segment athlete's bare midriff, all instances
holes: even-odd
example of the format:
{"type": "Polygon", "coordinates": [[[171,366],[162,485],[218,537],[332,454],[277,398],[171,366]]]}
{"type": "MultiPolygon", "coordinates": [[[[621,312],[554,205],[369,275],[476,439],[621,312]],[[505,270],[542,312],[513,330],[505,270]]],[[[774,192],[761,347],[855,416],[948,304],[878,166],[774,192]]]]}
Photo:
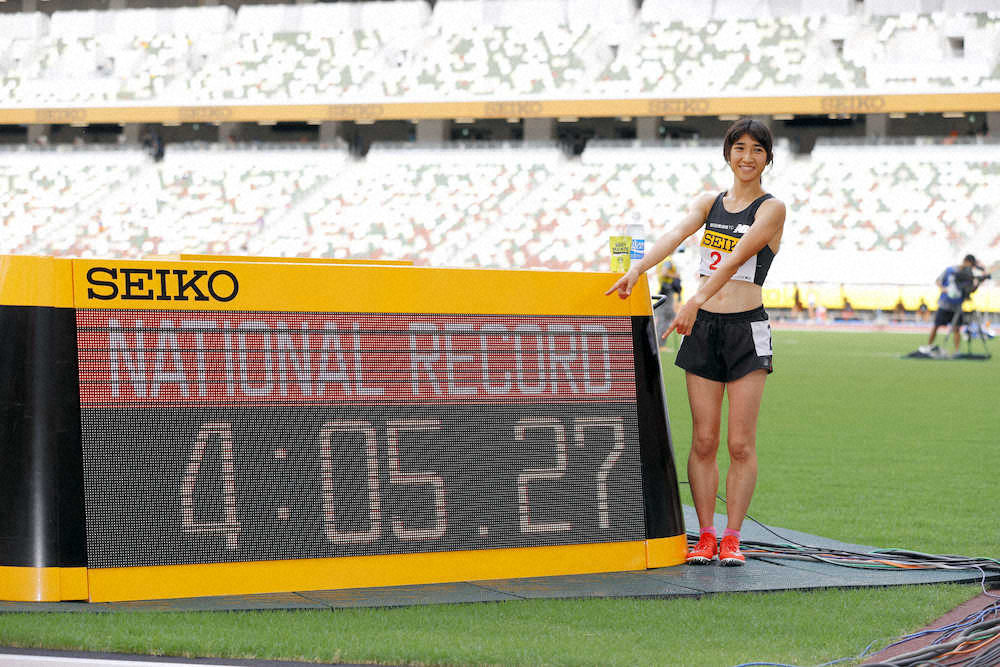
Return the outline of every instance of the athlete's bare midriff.
{"type": "MultiPolygon", "coordinates": [[[[762,287],[756,284],[740,280],[730,280],[700,307],[704,310],[715,313],[731,313],[748,311],[762,306],[762,287]]],[[[704,276],[700,278],[701,283],[708,279],[708,276],[704,276]]]]}

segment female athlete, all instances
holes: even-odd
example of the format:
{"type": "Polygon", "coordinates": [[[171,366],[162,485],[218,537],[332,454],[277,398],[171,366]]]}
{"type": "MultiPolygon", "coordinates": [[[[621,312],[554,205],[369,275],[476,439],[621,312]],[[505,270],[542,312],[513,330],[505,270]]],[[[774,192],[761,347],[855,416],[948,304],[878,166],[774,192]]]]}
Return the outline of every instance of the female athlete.
{"type": "Polygon", "coordinates": [[[681,222],[655,242],[647,255],[637,262],[605,293],[627,298],[641,275],[675,250],[686,239],[704,226],[700,247],[699,289],[679,310],[664,336],[675,330],[684,337],[675,363],[686,371],[686,381],[693,424],[692,445],[688,463],[688,477],[700,527],[700,542],[686,554],[688,564],[709,564],[717,555],[721,565],[738,566],[746,561],[739,548],[740,530],[750,504],[757,477],[756,428],[766,376],[773,370],[770,326],[762,302],[762,284],[779,246],[785,218],[785,204],[764,191],[761,181],[763,169],[772,162],[773,138],[768,128],[760,122],[746,117],[733,123],[724,137],[723,152],[734,179],[731,189],[717,195],[708,193],[698,196],[681,222]],[[728,526],[718,544],[713,518],[720,476],[716,457],[719,446],[723,397],[728,393],[729,406],[727,443],[731,461],[726,480],[728,526]]]}

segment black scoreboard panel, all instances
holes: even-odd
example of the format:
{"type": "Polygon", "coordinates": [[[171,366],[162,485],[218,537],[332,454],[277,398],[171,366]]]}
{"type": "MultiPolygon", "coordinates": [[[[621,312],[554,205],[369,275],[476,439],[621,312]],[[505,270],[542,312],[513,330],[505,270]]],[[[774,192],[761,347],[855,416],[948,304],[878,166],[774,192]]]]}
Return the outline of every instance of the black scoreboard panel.
{"type": "Polygon", "coordinates": [[[635,442],[635,417],[616,405],[576,404],[567,405],[412,407],[401,411],[394,406],[269,406],[223,409],[162,408],[141,410],[101,409],[85,411],[88,567],[117,567],[366,555],[639,540],[645,538],[641,478],[635,442]]]}
{"type": "Polygon", "coordinates": [[[632,323],[628,317],[145,311],[87,309],[77,312],[88,568],[103,568],[373,555],[631,541],[647,539],[637,417],[632,323]]]}

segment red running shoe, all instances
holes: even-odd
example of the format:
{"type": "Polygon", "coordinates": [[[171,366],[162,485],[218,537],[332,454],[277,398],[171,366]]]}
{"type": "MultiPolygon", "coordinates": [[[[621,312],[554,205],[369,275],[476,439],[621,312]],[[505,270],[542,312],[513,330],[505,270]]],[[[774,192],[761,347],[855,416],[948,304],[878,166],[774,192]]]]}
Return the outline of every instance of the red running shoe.
{"type": "Polygon", "coordinates": [[[716,538],[709,533],[701,534],[699,541],[695,547],[689,549],[686,559],[687,564],[692,565],[706,565],[710,563],[715,556],[717,551],[717,545],[716,538]]]}
{"type": "Polygon", "coordinates": [[[722,538],[719,549],[719,555],[720,565],[725,566],[742,566],[745,562],[745,558],[740,549],[739,538],[734,535],[729,535],[722,538]]]}

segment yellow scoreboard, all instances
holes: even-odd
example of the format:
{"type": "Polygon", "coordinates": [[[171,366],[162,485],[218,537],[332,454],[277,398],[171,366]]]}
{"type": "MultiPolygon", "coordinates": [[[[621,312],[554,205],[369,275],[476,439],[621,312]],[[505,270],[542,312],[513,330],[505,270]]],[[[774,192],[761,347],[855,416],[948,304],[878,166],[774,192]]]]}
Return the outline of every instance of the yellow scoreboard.
{"type": "Polygon", "coordinates": [[[239,260],[196,257],[139,261],[8,257],[0,259],[0,306],[4,335],[0,356],[6,382],[0,394],[9,437],[0,448],[14,481],[0,490],[0,598],[21,600],[125,600],[361,587],[642,569],[681,563],[686,546],[648,290],[643,282],[628,301],[602,295],[614,278],[606,274],[418,268],[404,265],[239,260]]]}

